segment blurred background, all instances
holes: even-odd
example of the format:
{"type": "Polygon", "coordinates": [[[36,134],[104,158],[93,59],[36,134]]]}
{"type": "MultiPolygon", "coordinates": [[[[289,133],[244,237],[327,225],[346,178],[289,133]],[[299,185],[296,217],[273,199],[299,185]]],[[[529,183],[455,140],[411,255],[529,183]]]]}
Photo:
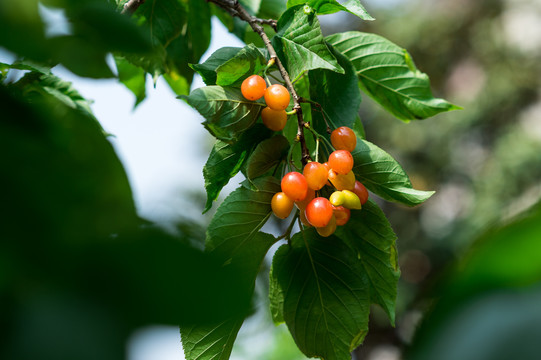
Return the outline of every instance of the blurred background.
{"type": "MultiPolygon", "coordinates": [[[[383,360],[414,359],[539,359],[539,349],[532,346],[541,336],[541,218],[538,204],[541,197],[541,3],[537,0],[364,0],[363,4],[377,21],[363,22],[347,13],[319,17],[325,34],[353,30],[372,32],[383,36],[409,51],[419,69],[430,76],[434,94],[465,108],[425,120],[406,124],[394,118],[364,95],[360,114],[369,140],[393,155],[410,176],[415,188],[436,191],[435,195],[420,207],[410,208],[379,201],[398,237],[399,261],[402,273],[399,284],[396,328],[392,328],[382,310],[374,306],[366,342],[353,354],[356,359],[383,360]]],[[[205,202],[202,169],[213,143],[212,138],[200,124],[202,117],[178,99],[160,78],[155,88],[147,84],[147,99],[133,111],[134,96],[115,80],[93,80],[78,77],[60,66],[52,71],[69,82],[86,98],[94,100],[92,109],[106,131],[114,135],[109,139],[123,164],[132,190],[138,215],[159,225],[170,233],[186,233],[182,224],[203,230],[217,205],[207,215],[201,215],[205,202]]],[[[268,312],[267,291],[269,260],[257,283],[257,312],[243,325],[231,359],[293,360],[305,358],[296,348],[284,325],[274,326],[268,312]]],[[[158,360],[183,359],[178,327],[155,325],[142,327],[130,335],[127,346],[129,360],[158,360]]],[[[212,42],[202,61],[221,46],[242,46],[242,42],[229,33],[218,20],[213,19],[212,42]]],[[[42,6],[42,14],[48,21],[48,31],[62,33],[62,14],[42,6]]],[[[237,177],[220,193],[221,200],[236,187],[241,178],[237,177]]],[[[12,62],[15,58],[11,53],[0,48],[0,62],[12,62]]],[[[191,88],[203,86],[197,75],[191,88]]],[[[267,230],[280,231],[271,223],[267,230]]]]}

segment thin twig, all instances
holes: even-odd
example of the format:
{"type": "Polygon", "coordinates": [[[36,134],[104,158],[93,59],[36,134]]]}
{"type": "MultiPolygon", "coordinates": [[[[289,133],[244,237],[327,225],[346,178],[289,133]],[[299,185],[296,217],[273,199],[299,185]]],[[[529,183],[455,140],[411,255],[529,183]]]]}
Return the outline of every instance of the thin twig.
{"type": "Polygon", "coordinates": [[[129,0],[124,6],[122,12],[121,10],[121,14],[132,14],[146,1],[144,0],[129,0]]]}
{"type": "Polygon", "coordinates": [[[293,107],[296,111],[297,117],[297,134],[296,138],[301,144],[302,157],[301,159],[303,166],[310,160],[310,155],[304,137],[304,123],[302,109],[300,103],[300,97],[296,92],[289,76],[286,70],[277,55],[276,52],[264,30],[261,24],[267,24],[271,25],[276,23],[276,21],[259,19],[249,14],[245,8],[236,0],[207,0],[216,4],[228,12],[233,16],[237,16],[242,20],[248,23],[251,27],[262,39],[269,53],[270,58],[274,60],[290,94],[293,99],[293,107]]]}

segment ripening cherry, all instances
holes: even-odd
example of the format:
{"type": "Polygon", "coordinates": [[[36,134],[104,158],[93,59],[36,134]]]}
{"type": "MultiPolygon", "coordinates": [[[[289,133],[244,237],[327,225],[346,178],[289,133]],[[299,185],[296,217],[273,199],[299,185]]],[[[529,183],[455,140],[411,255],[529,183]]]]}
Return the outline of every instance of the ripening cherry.
{"type": "Polygon", "coordinates": [[[350,127],[343,126],[334,130],[331,134],[331,142],[333,146],[336,150],[345,150],[351,152],[355,149],[357,141],[356,135],[350,127]]]}
{"type": "Polygon", "coordinates": [[[355,176],[352,171],[344,175],[343,174],[339,174],[332,170],[330,170],[328,174],[328,178],[329,180],[337,190],[348,190],[353,191],[355,186],[355,176]]]}
{"type": "Polygon", "coordinates": [[[316,230],[320,236],[327,237],[333,234],[336,230],[337,225],[337,221],[334,214],[333,213],[330,220],[326,226],[322,227],[316,227],[316,230]]]}
{"type": "Polygon", "coordinates": [[[264,125],[268,128],[273,131],[281,131],[285,127],[287,120],[287,115],[285,110],[274,110],[267,106],[262,110],[261,115],[262,121],[264,125]]]}
{"type": "Polygon", "coordinates": [[[329,222],[333,214],[332,206],[328,199],[321,197],[319,197],[312,200],[307,206],[305,211],[306,217],[308,221],[312,226],[317,227],[325,227],[329,222]]]}
{"type": "Polygon", "coordinates": [[[350,152],[345,150],[336,150],[329,156],[328,163],[332,170],[339,174],[347,174],[352,170],[354,161],[352,156],[350,152]]]}
{"type": "Polygon", "coordinates": [[[349,209],[361,209],[362,207],[360,201],[358,197],[355,193],[352,192],[347,190],[343,190],[342,192],[344,195],[344,201],[343,206],[349,209]]]}
{"type": "Polygon", "coordinates": [[[328,172],[324,165],[317,162],[310,162],[305,165],[303,172],[303,176],[304,175],[307,181],[309,188],[315,190],[320,190],[326,184],[328,177],[328,172]]]}
{"type": "Polygon", "coordinates": [[[288,107],[290,100],[290,95],[287,89],[283,86],[279,84],[275,84],[268,87],[265,92],[264,95],[267,106],[274,110],[284,110],[288,107]]]}
{"type": "Polygon", "coordinates": [[[307,194],[305,198],[301,201],[299,201],[295,202],[295,204],[299,210],[304,210],[309,203],[315,198],[315,191],[312,189],[308,188],[307,194]]]}
{"type": "Polygon", "coordinates": [[[301,201],[305,199],[307,195],[308,189],[307,181],[303,175],[297,172],[290,172],[283,177],[281,181],[281,189],[288,197],[294,201],[301,201]]]}
{"type": "Polygon", "coordinates": [[[300,218],[301,223],[307,227],[311,227],[311,225],[306,218],[306,215],[304,210],[300,210],[299,218],[300,218]]]}
{"type": "Polygon", "coordinates": [[[251,101],[257,100],[264,96],[267,88],[265,80],[261,76],[257,75],[251,75],[242,82],[241,87],[241,92],[244,97],[248,100],[253,100],[251,101]]]}
{"type": "Polygon", "coordinates": [[[367,202],[369,195],[368,191],[364,185],[361,182],[357,181],[356,180],[354,189],[353,191],[359,198],[361,205],[363,205],[367,202]]]}
{"type": "Polygon", "coordinates": [[[274,214],[279,218],[283,219],[287,218],[290,214],[293,208],[294,202],[283,192],[278,192],[272,197],[271,202],[271,207],[274,214]]]}
{"type": "Polygon", "coordinates": [[[345,225],[349,220],[350,219],[351,211],[343,206],[334,206],[333,204],[333,212],[336,219],[336,225],[341,226],[345,225]]]}
{"type": "Polygon", "coordinates": [[[332,193],[329,199],[329,200],[333,206],[340,206],[344,204],[345,200],[345,195],[341,192],[343,191],[336,191],[332,193]]]}

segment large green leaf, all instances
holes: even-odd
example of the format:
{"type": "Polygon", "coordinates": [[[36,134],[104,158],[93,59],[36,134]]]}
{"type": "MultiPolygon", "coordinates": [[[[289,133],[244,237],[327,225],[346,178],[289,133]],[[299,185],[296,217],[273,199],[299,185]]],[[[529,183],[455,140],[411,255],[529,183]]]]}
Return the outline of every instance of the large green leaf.
{"type": "Polygon", "coordinates": [[[355,67],[360,81],[360,86],[367,94],[384,107],[388,111],[398,118],[405,121],[428,118],[442,112],[459,109],[460,108],[442,99],[434,98],[430,88],[430,82],[428,76],[417,69],[407,51],[401,48],[383,37],[372,34],[352,31],[328,36],[326,40],[349,59],[355,67]]]}
{"type": "Polygon", "coordinates": [[[342,4],[335,0],[287,0],[287,7],[289,8],[298,5],[307,4],[316,9],[317,14],[323,15],[324,14],[331,14],[335,13],[339,11],[345,11],[357,16],[364,20],[374,20],[374,18],[368,13],[359,0],[348,0],[342,4]]]}
{"type": "Polygon", "coordinates": [[[319,357],[329,360],[339,360],[350,359],[350,352],[362,342],[368,330],[368,320],[370,301],[370,293],[368,281],[364,268],[354,252],[338,238],[334,236],[322,239],[313,228],[294,235],[291,240],[291,244],[280,247],[273,258],[272,273],[276,278],[283,294],[283,317],[300,350],[308,357],[319,357]]]}
{"type": "Polygon", "coordinates": [[[221,86],[240,85],[240,82],[245,78],[253,74],[257,74],[263,70],[266,66],[267,60],[260,50],[252,44],[249,44],[238,52],[231,58],[216,69],[217,79],[216,84],[221,86]]]}
{"type": "Polygon", "coordinates": [[[400,273],[397,262],[396,237],[385,215],[375,203],[368,201],[359,212],[354,210],[350,219],[346,225],[338,228],[336,235],[355,250],[369,280],[370,286],[370,297],[372,302],[378,304],[386,311],[394,327],[397,290],[397,285],[400,273]]]}
{"type": "Polygon", "coordinates": [[[288,70],[291,78],[295,79],[305,71],[319,68],[328,69],[340,73],[344,73],[344,69],[339,65],[336,59],[329,50],[324,40],[317,17],[314,10],[308,6],[299,5],[288,9],[280,18],[278,22],[278,33],[273,37],[272,42],[276,50],[278,55],[288,70]]]}
{"type": "Polygon", "coordinates": [[[236,175],[241,168],[245,163],[257,144],[271,135],[271,131],[261,124],[256,124],[255,126],[247,130],[236,143],[230,144],[217,140],[203,169],[203,173],[205,181],[205,187],[207,194],[207,200],[204,212],[208,211],[211,208],[212,204],[217,198],[221,190],[229,181],[232,177],[236,175]]]}
{"type": "Polygon", "coordinates": [[[277,135],[260,143],[254,151],[247,163],[246,173],[249,180],[263,175],[278,165],[281,161],[285,159],[287,155],[290,146],[288,141],[283,135],[277,135]]]}
{"type": "Polygon", "coordinates": [[[414,206],[420,204],[425,201],[433,195],[435,191],[424,191],[413,189],[412,185],[406,173],[393,157],[375,145],[365,140],[358,138],[356,148],[352,153],[354,160],[354,164],[353,171],[357,179],[362,183],[370,190],[386,200],[401,203],[410,206],[414,206]]]}
{"type": "MultiPolygon", "coordinates": [[[[331,52],[335,55],[339,63],[345,71],[344,75],[332,71],[319,69],[309,71],[310,99],[320,104],[322,108],[329,118],[330,125],[336,127],[345,126],[353,128],[355,122],[358,117],[358,113],[361,101],[361,95],[355,70],[350,61],[344,56],[331,47],[330,48],[331,52]]],[[[316,119],[315,128],[321,134],[326,134],[326,125],[322,118],[323,114],[321,110],[313,106],[312,115],[313,119],[316,119]]]]}
{"type": "Polygon", "coordinates": [[[206,85],[216,85],[217,77],[217,69],[222,65],[232,58],[238,53],[242,50],[242,48],[234,47],[222,47],[214,52],[206,61],[200,64],[190,64],[190,66],[194,71],[198,72],[201,76],[206,85]]]}
{"type": "Polygon", "coordinates": [[[198,110],[198,111],[206,120],[203,124],[211,134],[217,138],[226,142],[233,142],[237,140],[240,135],[255,123],[264,104],[246,100],[242,95],[239,89],[229,88],[225,88],[218,86],[206,86],[192,91],[189,96],[182,96],[181,98],[186,99],[189,104],[198,110]]]}

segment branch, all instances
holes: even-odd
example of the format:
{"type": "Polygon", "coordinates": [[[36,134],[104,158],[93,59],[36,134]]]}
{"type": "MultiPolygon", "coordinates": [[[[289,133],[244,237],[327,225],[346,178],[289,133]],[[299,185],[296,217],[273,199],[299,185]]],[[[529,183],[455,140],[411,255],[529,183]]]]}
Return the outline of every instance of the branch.
{"type": "Polygon", "coordinates": [[[121,10],[121,14],[132,14],[146,1],[144,0],[129,0],[124,6],[122,12],[121,10]]]}
{"type": "Polygon", "coordinates": [[[264,30],[261,24],[267,24],[271,26],[276,30],[276,20],[268,20],[260,19],[249,14],[245,8],[236,0],[208,0],[208,1],[216,4],[233,16],[235,16],[248,23],[251,27],[261,38],[265,44],[270,56],[270,58],[274,60],[285,83],[287,88],[293,99],[293,108],[296,112],[297,118],[297,138],[301,145],[302,155],[302,159],[301,159],[303,166],[310,160],[310,155],[305,140],[303,130],[306,124],[303,119],[302,109],[300,105],[300,97],[296,92],[289,76],[286,70],[277,55],[276,52],[264,30]]]}

